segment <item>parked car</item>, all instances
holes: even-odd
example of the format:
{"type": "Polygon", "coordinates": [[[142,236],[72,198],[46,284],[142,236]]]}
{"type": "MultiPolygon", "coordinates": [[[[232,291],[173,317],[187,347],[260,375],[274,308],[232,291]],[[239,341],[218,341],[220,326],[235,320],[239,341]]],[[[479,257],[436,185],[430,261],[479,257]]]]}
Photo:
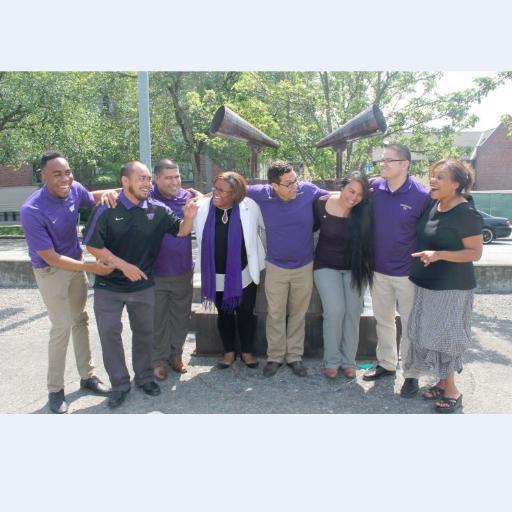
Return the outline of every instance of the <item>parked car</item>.
{"type": "Polygon", "coordinates": [[[506,238],[510,236],[512,231],[512,227],[508,219],[503,217],[498,217],[492,216],[479,210],[478,211],[482,218],[483,224],[482,232],[484,244],[489,244],[497,238],[506,238]]]}

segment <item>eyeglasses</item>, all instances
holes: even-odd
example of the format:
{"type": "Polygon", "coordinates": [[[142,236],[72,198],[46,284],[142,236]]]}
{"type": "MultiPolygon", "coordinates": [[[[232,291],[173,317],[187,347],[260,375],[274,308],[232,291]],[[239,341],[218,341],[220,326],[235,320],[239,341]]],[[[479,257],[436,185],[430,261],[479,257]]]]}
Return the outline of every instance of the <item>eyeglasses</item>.
{"type": "Polygon", "coordinates": [[[216,193],[221,196],[226,196],[233,192],[230,190],[223,190],[218,188],[214,186],[213,188],[212,186],[212,191],[216,193]]]}
{"type": "Polygon", "coordinates": [[[391,159],[387,158],[389,159],[381,159],[380,162],[382,164],[388,164],[394,162],[408,161],[405,159],[391,159]]]}
{"type": "Polygon", "coordinates": [[[295,180],[287,184],[279,183],[277,184],[280,186],[282,186],[289,189],[290,188],[294,186],[298,186],[298,182],[299,178],[298,175],[295,180]]]}

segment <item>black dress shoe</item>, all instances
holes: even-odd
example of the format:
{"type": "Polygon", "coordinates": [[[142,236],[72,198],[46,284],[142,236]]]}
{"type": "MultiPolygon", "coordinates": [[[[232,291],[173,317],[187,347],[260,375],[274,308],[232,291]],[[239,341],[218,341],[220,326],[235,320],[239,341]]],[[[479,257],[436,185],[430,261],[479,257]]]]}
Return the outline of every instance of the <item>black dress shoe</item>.
{"type": "Polygon", "coordinates": [[[61,390],[57,392],[49,392],[49,407],[52,412],[58,414],[62,414],[68,412],[68,407],[67,403],[65,399],[64,390],[61,390]]]}
{"type": "Polygon", "coordinates": [[[307,370],[303,362],[301,361],[293,361],[295,362],[287,363],[287,364],[292,370],[294,374],[300,377],[304,377],[307,376],[307,370]]]}
{"type": "Polygon", "coordinates": [[[80,379],[80,386],[82,389],[86,389],[91,391],[98,395],[107,396],[110,394],[111,389],[107,386],[96,376],[92,376],[87,379],[80,379]]]}
{"type": "Polygon", "coordinates": [[[259,365],[260,364],[256,361],[251,363],[247,363],[244,359],[242,355],[243,354],[240,354],[240,358],[242,362],[246,366],[251,369],[254,369],[258,367],[259,365]]]}
{"type": "Polygon", "coordinates": [[[282,363],[272,362],[267,362],[263,370],[263,375],[266,377],[271,377],[275,375],[280,367],[281,367],[282,363]]]}
{"type": "Polygon", "coordinates": [[[145,383],[141,386],[140,387],[145,394],[152,396],[156,396],[160,394],[161,392],[160,386],[155,382],[154,381],[150,381],[145,383]]]}
{"type": "Polygon", "coordinates": [[[126,397],[129,392],[129,390],[125,390],[127,391],[111,391],[108,402],[108,406],[111,408],[116,408],[120,406],[124,401],[126,397]]]}
{"type": "Polygon", "coordinates": [[[230,364],[223,361],[225,360],[222,360],[217,363],[217,367],[220,369],[225,369],[230,368],[236,359],[236,353],[233,353],[233,359],[230,364]]]}
{"type": "Polygon", "coordinates": [[[419,390],[418,379],[414,378],[406,378],[403,384],[400,392],[400,396],[407,398],[411,398],[417,395],[419,390]]]}
{"type": "Polygon", "coordinates": [[[363,375],[363,380],[368,381],[373,381],[379,379],[380,377],[387,376],[392,376],[396,375],[396,371],[393,371],[387,370],[379,365],[376,366],[376,367],[369,370],[363,375]]]}

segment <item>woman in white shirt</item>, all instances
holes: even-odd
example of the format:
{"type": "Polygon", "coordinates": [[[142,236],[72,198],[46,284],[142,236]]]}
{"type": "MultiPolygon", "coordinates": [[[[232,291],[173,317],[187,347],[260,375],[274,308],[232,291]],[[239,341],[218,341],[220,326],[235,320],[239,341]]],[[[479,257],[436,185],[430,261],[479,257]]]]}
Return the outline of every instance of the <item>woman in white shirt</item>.
{"type": "Polygon", "coordinates": [[[256,292],[260,277],[260,272],[265,266],[265,252],[257,228],[265,228],[259,207],[254,201],[246,197],[247,186],[244,178],[236,172],[225,172],[214,178],[212,197],[200,200],[198,212],[194,224],[198,245],[200,249],[198,266],[201,271],[201,290],[203,303],[206,307],[215,305],[218,312],[217,324],[224,347],[224,356],[217,366],[224,369],[230,367],[236,358],[235,343],[235,332],[239,334],[242,363],[251,368],[256,368],[258,364],[253,354],[254,337],[256,328],[256,318],[253,312],[256,298],[256,292]]]}

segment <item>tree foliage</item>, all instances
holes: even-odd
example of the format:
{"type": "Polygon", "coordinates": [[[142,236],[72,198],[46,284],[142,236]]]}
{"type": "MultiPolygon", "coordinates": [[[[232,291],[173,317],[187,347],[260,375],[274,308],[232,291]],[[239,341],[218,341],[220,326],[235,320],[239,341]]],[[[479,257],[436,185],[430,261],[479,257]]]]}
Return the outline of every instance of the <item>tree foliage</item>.
{"type": "MultiPolygon", "coordinates": [[[[218,106],[226,105],[279,143],[279,149],[264,149],[259,156],[260,164],[271,158],[283,158],[296,163],[312,178],[334,177],[336,154],[330,149],[317,150],[315,146],[318,141],[372,104],[380,105],[388,124],[388,133],[348,144],[344,157],[344,170],[360,169],[373,162],[373,150],[386,139],[404,143],[426,160],[459,155],[459,150],[454,145],[454,132],[474,126],[476,118],[468,114],[472,105],[481,101],[487,93],[512,77],[510,72],[499,73],[496,78],[479,78],[471,89],[440,95],[437,86],[443,73],[390,71],[372,72],[319,72],[150,72],[152,158],[172,157],[185,167],[188,162],[196,186],[204,187],[206,179],[201,161],[208,157],[223,169],[234,169],[249,174],[250,151],[244,144],[208,135],[208,127],[218,106]]],[[[55,148],[66,154],[78,178],[88,184],[100,181],[106,184],[116,181],[120,162],[138,157],[137,73],[0,73],[0,163],[18,164],[24,161],[36,162],[44,149],[55,148]]],[[[419,173],[425,166],[420,161],[415,170],[419,173]]]]}

